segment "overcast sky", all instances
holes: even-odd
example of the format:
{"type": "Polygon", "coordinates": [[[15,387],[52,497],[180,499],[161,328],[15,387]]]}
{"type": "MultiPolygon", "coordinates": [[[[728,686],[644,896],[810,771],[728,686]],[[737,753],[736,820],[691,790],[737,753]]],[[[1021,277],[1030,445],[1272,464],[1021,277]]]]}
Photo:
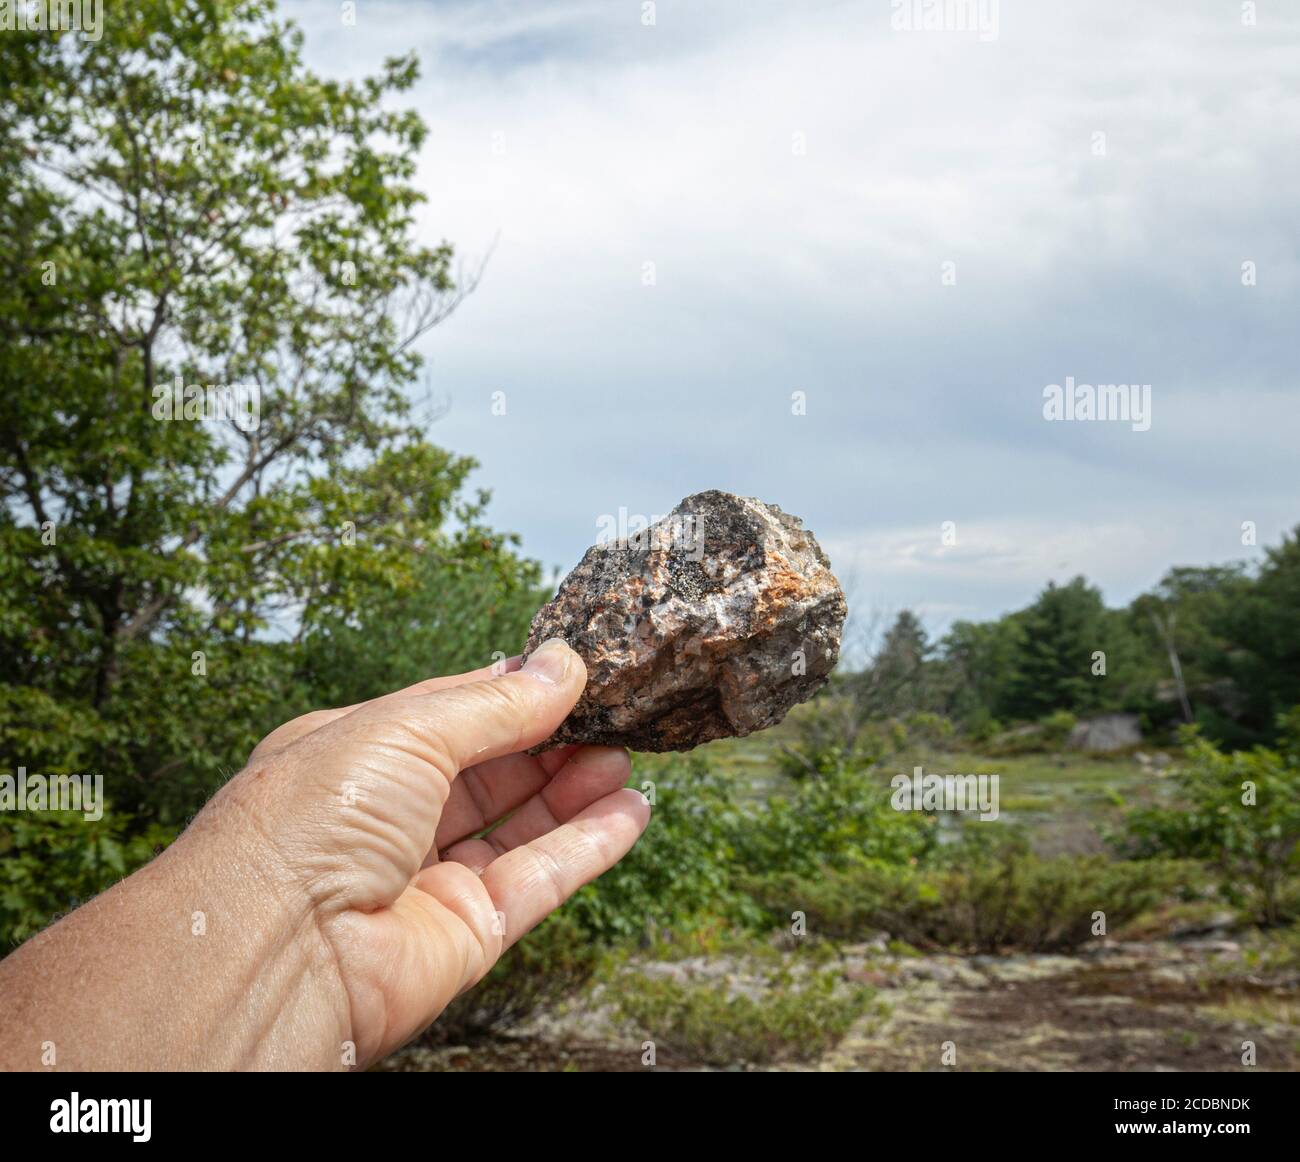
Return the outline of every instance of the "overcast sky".
{"type": "Polygon", "coordinates": [[[859,610],[918,609],[937,633],[958,618],[986,618],[1026,604],[1048,579],[1084,573],[1117,605],[1156,582],[1169,565],[1259,557],[1242,543],[1242,521],[1256,521],[1261,547],[1300,522],[1300,140],[1300,5],[1260,0],[1254,28],[1236,0],[1001,0],[994,34],[907,30],[891,2],[468,2],[359,0],[356,26],[344,27],[338,2],[286,4],[306,34],[308,62],[320,72],[357,77],[396,52],[417,51],[423,77],[412,99],[433,130],[422,157],[423,235],[451,241],[471,264],[498,241],[479,291],[425,341],[433,393],[450,405],[430,437],[480,460],[495,524],[521,533],[527,553],[567,570],[594,539],[602,513],[663,514],[685,494],[712,486],[763,498],[801,516],[823,542],[859,610]],[[1045,420],[1043,390],[1065,382],[1151,384],[1151,425],[1045,420]],[[793,392],[805,392],[806,415],[791,414],[793,392]],[[1244,262],[1254,262],[1256,286],[1243,286],[1244,262]]]}

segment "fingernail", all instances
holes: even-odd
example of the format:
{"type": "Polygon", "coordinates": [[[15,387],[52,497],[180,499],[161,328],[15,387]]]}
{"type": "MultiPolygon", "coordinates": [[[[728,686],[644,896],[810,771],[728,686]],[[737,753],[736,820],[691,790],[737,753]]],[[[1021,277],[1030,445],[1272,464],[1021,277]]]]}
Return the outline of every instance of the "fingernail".
{"type": "Polygon", "coordinates": [[[567,674],[572,656],[572,651],[563,639],[556,637],[545,641],[530,655],[522,667],[523,671],[537,676],[557,686],[563,682],[567,674]]]}

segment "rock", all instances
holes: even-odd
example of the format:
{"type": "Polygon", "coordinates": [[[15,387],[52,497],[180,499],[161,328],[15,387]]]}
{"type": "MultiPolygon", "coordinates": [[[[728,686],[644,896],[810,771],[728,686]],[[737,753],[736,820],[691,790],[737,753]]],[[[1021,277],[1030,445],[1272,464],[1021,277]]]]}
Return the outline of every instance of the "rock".
{"type": "Polygon", "coordinates": [[[1137,714],[1111,713],[1079,721],[1072,730],[1067,741],[1067,748],[1103,752],[1115,751],[1142,744],[1143,740],[1137,714]]]}
{"type": "Polygon", "coordinates": [[[620,745],[643,751],[685,750],[717,738],[746,735],[779,722],[792,706],[809,698],[825,683],[837,660],[846,602],[823,551],[798,519],[760,501],[713,490],[686,497],[668,516],[635,536],[592,546],[533,620],[524,658],[549,637],[562,637],[585,661],[589,680],[580,701],[543,748],[565,743],[620,745]]]}

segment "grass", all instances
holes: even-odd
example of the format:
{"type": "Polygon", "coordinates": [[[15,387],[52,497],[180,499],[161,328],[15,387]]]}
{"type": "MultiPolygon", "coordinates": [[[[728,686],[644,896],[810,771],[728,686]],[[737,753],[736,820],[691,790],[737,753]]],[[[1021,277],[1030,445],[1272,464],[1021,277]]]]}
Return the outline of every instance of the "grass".
{"type": "Polygon", "coordinates": [[[967,752],[942,756],[945,768],[958,773],[999,774],[1001,794],[1005,800],[1009,796],[1030,798],[1043,804],[1043,810],[1052,811],[1082,806],[1105,808],[1112,805],[1115,794],[1128,798],[1152,784],[1158,777],[1152,769],[1144,767],[1130,756],[1112,758],[1068,752],[1019,756],[994,760],[967,752]]]}
{"type": "Polygon", "coordinates": [[[1056,752],[992,758],[969,751],[896,756],[884,765],[889,774],[910,770],[912,765],[922,764],[928,773],[998,775],[999,782],[1000,821],[1021,824],[1029,831],[1037,850],[1044,854],[1101,852],[1104,832],[1120,823],[1125,803],[1144,801],[1160,776],[1152,767],[1145,767],[1130,755],[1104,756],[1073,752],[1056,752]]]}
{"type": "MultiPolygon", "coordinates": [[[[1066,751],[993,758],[970,751],[943,751],[917,748],[889,757],[881,765],[882,772],[888,776],[918,764],[937,773],[999,774],[1003,799],[1009,796],[1021,797],[1046,812],[1072,806],[1110,806],[1113,795],[1136,796],[1160,777],[1152,767],[1144,767],[1131,754],[1108,756],[1066,751]]],[[[784,724],[746,738],[719,740],[705,745],[698,753],[715,769],[752,780],[759,786],[767,786],[780,779],[774,756],[783,742],[794,739],[784,724]]]]}
{"type": "Polygon", "coordinates": [[[1233,996],[1203,1007],[1206,1014],[1217,1019],[1256,1027],[1283,1026],[1294,1028],[1300,1027],[1300,1002],[1294,998],[1265,993],[1250,993],[1233,996]]]}

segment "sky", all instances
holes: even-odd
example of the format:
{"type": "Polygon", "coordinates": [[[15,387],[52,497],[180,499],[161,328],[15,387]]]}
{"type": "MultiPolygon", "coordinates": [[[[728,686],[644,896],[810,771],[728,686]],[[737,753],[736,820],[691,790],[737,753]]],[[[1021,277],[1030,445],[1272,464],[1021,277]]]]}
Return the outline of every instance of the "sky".
{"type": "Polygon", "coordinates": [[[1170,565],[1256,559],[1300,520],[1300,6],[1278,0],[1088,0],[984,0],[981,28],[915,26],[929,3],[635,0],[360,0],[351,26],[334,0],[284,3],[305,34],[307,63],[320,73],[353,78],[376,71],[386,56],[415,51],[423,77],[407,98],[432,129],[420,160],[421,238],[453,243],[468,269],[491,254],[478,290],[422,341],[430,395],[441,404],[429,438],[478,459],[494,525],[520,533],[525,553],[567,571],[609,514],[661,515],[691,492],[717,487],[774,503],[804,519],[830,555],[860,626],[911,607],[937,635],[958,619],[985,619],[1027,604],[1046,582],[1084,574],[1117,606],[1157,582],[1170,565]],[[1045,418],[1045,388],[1150,384],[1147,422],[1045,418]]]}

